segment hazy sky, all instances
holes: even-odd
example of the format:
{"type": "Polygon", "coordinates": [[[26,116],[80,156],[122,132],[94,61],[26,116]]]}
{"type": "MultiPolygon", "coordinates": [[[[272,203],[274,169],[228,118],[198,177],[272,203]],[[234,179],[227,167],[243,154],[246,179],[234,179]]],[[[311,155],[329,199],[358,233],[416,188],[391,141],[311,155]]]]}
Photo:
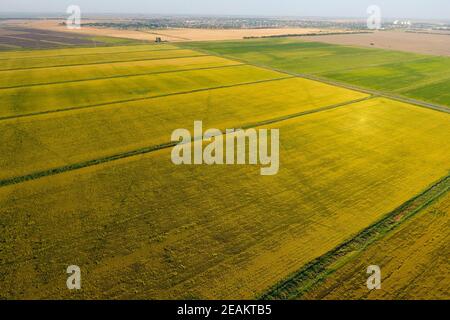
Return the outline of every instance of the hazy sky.
{"type": "Polygon", "coordinates": [[[427,18],[450,19],[450,0],[444,0],[67,0],[0,0],[0,13],[5,12],[58,12],[63,14],[67,6],[73,4],[79,5],[84,13],[132,13],[155,14],[203,14],[226,15],[259,15],[282,16],[322,16],[345,17],[366,17],[366,8],[373,4],[380,6],[383,16],[391,18],[427,18]]]}

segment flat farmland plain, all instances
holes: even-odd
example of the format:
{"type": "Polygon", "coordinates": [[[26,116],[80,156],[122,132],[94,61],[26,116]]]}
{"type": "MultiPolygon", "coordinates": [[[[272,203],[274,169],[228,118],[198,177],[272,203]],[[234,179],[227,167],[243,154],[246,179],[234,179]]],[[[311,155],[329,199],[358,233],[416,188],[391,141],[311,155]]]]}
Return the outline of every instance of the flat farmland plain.
{"type": "Polygon", "coordinates": [[[450,192],[420,212],[397,229],[371,245],[358,255],[348,261],[322,283],[313,288],[302,297],[302,299],[330,299],[334,300],[343,299],[428,299],[432,300],[441,299],[450,300],[450,292],[449,287],[450,279],[448,274],[450,250],[449,244],[450,216],[450,192]],[[372,263],[381,266],[383,280],[382,289],[369,292],[363,284],[366,278],[365,268],[372,263]]]}
{"type": "Polygon", "coordinates": [[[169,72],[196,69],[211,68],[235,65],[240,65],[241,63],[217,57],[209,56],[200,56],[196,57],[179,58],[156,60],[148,60],[128,62],[122,62],[88,65],[61,67],[50,67],[39,69],[27,69],[11,71],[2,71],[0,81],[0,89],[41,85],[46,84],[66,82],[71,82],[111,78],[127,77],[135,75],[142,75],[161,72],[169,72]]]}
{"type": "Polygon", "coordinates": [[[101,54],[114,54],[127,52],[146,51],[144,50],[150,51],[174,49],[179,49],[180,48],[167,44],[156,45],[150,44],[152,45],[134,45],[122,46],[102,47],[76,48],[65,48],[46,50],[30,50],[16,51],[0,52],[0,59],[23,58],[51,57],[66,56],[82,55],[101,54]]]}
{"type": "Polygon", "coordinates": [[[2,105],[0,112],[0,119],[3,118],[83,108],[91,108],[95,106],[102,106],[117,102],[129,102],[148,98],[185,92],[224,87],[240,84],[259,82],[277,79],[286,78],[286,75],[248,65],[239,65],[212,69],[188,70],[171,73],[162,73],[147,75],[134,75],[134,76],[62,83],[6,89],[1,89],[2,105]]]}
{"type": "MultiPolygon", "coordinates": [[[[446,175],[450,169],[450,145],[449,114],[291,75],[258,65],[258,56],[240,43],[229,42],[230,48],[254,56],[256,63],[209,55],[203,51],[166,45],[150,45],[0,53],[0,131],[2,135],[0,156],[0,299],[36,298],[171,298],[255,298],[317,258],[350,239],[446,175]],[[205,128],[280,128],[280,173],[274,176],[260,176],[259,166],[175,166],[170,161],[171,131],[180,128],[192,129],[194,120],[202,120],[205,128]],[[72,264],[83,266],[83,291],[67,291],[65,269],[72,264]]],[[[285,48],[284,63],[305,63],[321,50],[324,59],[314,65],[329,71],[340,66],[331,56],[341,57],[342,68],[349,67],[353,49],[310,43],[303,47],[289,39],[276,42],[285,48]]],[[[438,82],[446,78],[439,59],[432,65],[422,65],[423,57],[394,52],[383,55],[371,51],[370,56],[387,69],[397,61],[414,61],[414,68],[438,82]]],[[[268,52],[258,49],[265,40],[244,42],[262,55],[268,52]]],[[[365,64],[354,63],[356,70],[365,64]]]]}
{"type": "Polygon", "coordinates": [[[111,52],[107,53],[103,52],[99,53],[72,54],[64,55],[64,54],[48,56],[40,56],[40,55],[24,57],[15,57],[4,54],[0,62],[0,71],[10,70],[35,69],[40,68],[74,66],[79,65],[112,63],[116,62],[149,60],[166,59],[180,57],[200,56],[205,54],[185,49],[168,49],[162,50],[160,49],[154,50],[147,47],[137,48],[133,51],[125,50],[121,47],[117,48],[118,52],[111,52]]]}
{"type": "Polygon", "coordinates": [[[364,33],[366,34],[334,35],[310,36],[303,38],[308,41],[317,41],[335,44],[361,46],[404,51],[443,56],[450,56],[450,41],[449,37],[444,37],[445,33],[433,32],[435,33],[427,32],[415,32],[381,31],[383,32],[364,33]]]}
{"type": "Polygon", "coordinates": [[[259,122],[303,112],[313,111],[324,107],[347,103],[368,97],[368,95],[300,78],[288,79],[243,85],[236,85],[232,87],[171,96],[124,103],[115,103],[99,108],[91,108],[0,121],[0,129],[6,141],[0,147],[1,158],[0,180],[28,174],[143,148],[168,143],[172,131],[178,128],[191,128],[195,120],[202,119],[205,127],[222,129],[246,127],[259,122]]]}
{"type": "Polygon", "coordinates": [[[337,45],[315,42],[308,42],[293,38],[288,39],[265,39],[238,41],[184,43],[184,47],[200,49],[235,58],[260,64],[285,71],[316,76],[323,78],[350,84],[365,88],[400,94],[404,96],[450,107],[450,76],[448,72],[450,65],[450,57],[439,57],[406,52],[402,52],[337,45]]]}
{"type": "Polygon", "coordinates": [[[64,47],[89,46],[105,46],[113,43],[117,45],[123,45],[136,43],[138,42],[129,39],[100,37],[94,37],[87,35],[81,35],[66,33],[44,30],[39,30],[31,28],[13,26],[2,23],[0,26],[0,50],[37,49],[47,49],[64,47]]]}
{"type": "Polygon", "coordinates": [[[280,173],[269,177],[260,176],[257,166],[173,166],[170,160],[170,150],[166,149],[15,185],[0,188],[0,197],[3,246],[1,268],[2,296],[19,298],[253,298],[281,279],[333,248],[397,207],[448,173],[450,164],[448,114],[380,98],[376,98],[343,107],[282,121],[265,127],[279,128],[281,133],[280,173]],[[69,264],[84,265],[84,289],[74,294],[65,289],[65,274],[60,272],[69,264]]]}

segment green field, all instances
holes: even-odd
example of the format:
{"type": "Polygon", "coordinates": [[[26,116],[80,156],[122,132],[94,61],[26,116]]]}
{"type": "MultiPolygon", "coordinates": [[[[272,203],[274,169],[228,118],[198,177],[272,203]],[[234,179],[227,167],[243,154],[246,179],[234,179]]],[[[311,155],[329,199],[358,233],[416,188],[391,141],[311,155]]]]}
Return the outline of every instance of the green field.
{"type": "MultiPolygon", "coordinates": [[[[349,72],[370,67],[369,59],[385,66],[386,81],[397,91],[405,87],[389,77],[389,70],[400,60],[427,75],[417,81],[430,85],[443,82],[446,76],[438,57],[434,64],[421,65],[425,57],[411,54],[307,43],[284,39],[240,42],[191,44],[248,60],[243,62],[171,45],[157,45],[27,51],[0,53],[0,99],[0,130],[3,138],[0,151],[0,299],[81,299],[136,299],[257,298],[307,265],[363,232],[448,174],[450,170],[450,114],[260,67],[259,63],[292,65],[310,60],[308,67],[320,74],[345,69],[349,72]],[[280,129],[280,172],[273,176],[260,176],[260,166],[243,165],[215,166],[175,166],[171,161],[171,135],[174,129],[185,128],[191,131],[195,120],[202,120],[205,128],[265,128],[280,129]],[[82,268],[82,290],[74,292],[66,289],[66,267],[74,264],[82,268]]],[[[436,222],[437,245],[429,244],[427,253],[438,249],[449,234],[436,222]]],[[[401,251],[393,249],[390,257],[403,261],[401,251]]],[[[430,92],[424,84],[413,88],[430,92]]],[[[408,223],[399,232],[409,232],[408,223]]],[[[370,246],[367,254],[377,250],[370,246]]],[[[439,92],[444,100],[447,92],[439,92]]],[[[446,268],[445,260],[438,268],[446,268]]]]}
{"type": "Polygon", "coordinates": [[[334,45],[315,42],[307,42],[292,38],[290,39],[272,39],[236,41],[187,43],[183,46],[191,48],[200,49],[290,72],[312,75],[371,89],[400,94],[412,98],[448,106],[450,106],[450,75],[448,71],[450,67],[450,58],[421,55],[412,53],[334,45]]]}
{"type": "Polygon", "coordinates": [[[446,114],[381,99],[373,100],[274,124],[282,133],[281,174],[271,177],[260,177],[258,168],[245,166],[229,167],[188,166],[174,167],[170,161],[170,150],[164,150],[0,189],[4,243],[8,244],[3,253],[3,280],[9,290],[3,291],[4,295],[12,297],[69,297],[70,293],[64,289],[63,275],[56,272],[71,260],[85,267],[85,289],[76,296],[86,298],[190,298],[252,298],[312,259],[323,254],[399,205],[448,172],[449,155],[447,149],[450,133],[444,128],[449,118],[446,114]],[[20,284],[28,290],[21,292],[14,283],[15,279],[26,279],[20,284]],[[30,268],[38,271],[31,277],[25,277],[30,268]],[[414,131],[419,125],[423,130],[414,131]]]}

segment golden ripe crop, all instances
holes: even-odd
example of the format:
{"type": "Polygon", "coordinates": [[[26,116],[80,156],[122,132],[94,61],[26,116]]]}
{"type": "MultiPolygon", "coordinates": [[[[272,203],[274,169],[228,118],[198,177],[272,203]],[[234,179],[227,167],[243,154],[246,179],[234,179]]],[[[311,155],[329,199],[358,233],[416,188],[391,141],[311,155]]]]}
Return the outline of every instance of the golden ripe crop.
{"type": "Polygon", "coordinates": [[[139,45],[117,46],[107,47],[85,48],[65,48],[59,49],[37,50],[10,51],[0,52],[0,59],[15,59],[24,58],[43,57],[68,56],[68,55],[72,56],[79,55],[79,56],[93,54],[104,54],[109,55],[126,52],[147,51],[151,51],[168,50],[179,49],[178,47],[171,45],[165,44],[163,45],[139,45]]]}
{"type": "Polygon", "coordinates": [[[3,134],[4,143],[0,145],[1,162],[0,171],[0,179],[20,176],[69,164],[90,160],[136,149],[169,142],[172,131],[178,128],[190,127],[195,120],[202,120],[207,126],[221,129],[244,127],[258,122],[364,98],[364,94],[308,80],[294,78],[212,90],[205,90],[200,92],[125,103],[117,103],[102,107],[36,116],[4,121],[0,121],[0,130],[3,134]]]}
{"type": "Polygon", "coordinates": [[[108,53],[100,52],[102,53],[71,54],[63,55],[53,54],[50,56],[41,55],[35,51],[27,57],[19,57],[15,58],[7,55],[0,59],[0,71],[40,68],[72,66],[76,65],[97,64],[111,63],[129,61],[135,61],[174,58],[178,57],[201,56],[206,55],[195,51],[183,49],[171,50],[153,50],[146,48],[136,48],[136,51],[122,50],[115,52],[108,53]]]}
{"type": "Polygon", "coordinates": [[[116,102],[124,102],[151,97],[198,90],[267,80],[286,77],[285,75],[276,72],[245,65],[219,68],[218,69],[182,71],[170,74],[164,73],[149,75],[139,75],[131,77],[113,78],[78,82],[62,83],[0,90],[0,94],[2,101],[2,107],[0,111],[0,117],[11,117],[21,115],[27,115],[52,111],[58,111],[76,108],[84,108],[116,102]]]}
{"type": "Polygon", "coordinates": [[[162,72],[170,72],[195,69],[209,68],[242,64],[227,59],[211,56],[198,56],[196,57],[177,58],[157,60],[128,61],[122,62],[76,66],[58,67],[53,67],[34,69],[29,69],[1,72],[0,83],[0,89],[14,87],[24,87],[32,85],[38,85],[62,82],[93,80],[111,77],[116,78],[162,72]]]}
{"type": "Polygon", "coordinates": [[[307,299],[401,299],[450,299],[450,278],[448,272],[450,265],[449,257],[450,253],[448,230],[450,226],[450,193],[448,193],[435,203],[424,209],[397,229],[371,245],[349,261],[323,282],[302,298],[307,299]],[[380,266],[382,272],[381,289],[369,291],[365,285],[367,276],[365,272],[366,266],[375,264],[380,266]]]}
{"type": "Polygon", "coordinates": [[[18,298],[54,298],[69,297],[59,270],[75,262],[85,267],[84,286],[78,297],[92,298],[252,298],[317,257],[324,254],[418,193],[448,172],[450,160],[448,145],[450,138],[447,114],[384,99],[373,99],[343,107],[272,124],[265,127],[280,129],[280,171],[276,176],[260,176],[257,166],[174,166],[170,160],[170,148],[19,184],[0,188],[1,223],[4,227],[1,242],[6,244],[1,262],[3,285],[2,296],[18,298]]]}

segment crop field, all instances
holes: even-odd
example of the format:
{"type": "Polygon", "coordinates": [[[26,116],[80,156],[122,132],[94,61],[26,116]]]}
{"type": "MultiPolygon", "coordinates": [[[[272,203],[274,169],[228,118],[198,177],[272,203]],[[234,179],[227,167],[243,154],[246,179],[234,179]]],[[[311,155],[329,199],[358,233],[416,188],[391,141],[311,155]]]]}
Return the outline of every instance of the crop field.
{"type": "Polygon", "coordinates": [[[207,42],[189,43],[183,44],[187,47],[210,51],[218,54],[253,62],[289,72],[311,75],[361,87],[393,93],[420,100],[450,106],[450,76],[448,72],[450,65],[450,57],[439,57],[406,52],[400,52],[329,44],[317,42],[307,42],[292,38],[290,39],[274,39],[216,42],[207,42]]]}
{"type": "Polygon", "coordinates": [[[45,30],[38,30],[36,29],[23,27],[1,26],[0,31],[0,51],[5,50],[30,49],[44,49],[64,47],[83,46],[104,46],[113,43],[117,45],[124,44],[129,44],[137,41],[135,41],[128,39],[101,37],[94,37],[87,35],[81,35],[45,30]]]}
{"type": "MultiPolygon", "coordinates": [[[[114,63],[116,62],[152,60],[176,58],[181,57],[187,57],[200,56],[204,54],[185,49],[169,50],[148,50],[144,47],[131,52],[127,51],[112,52],[108,54],[104,53],[94,53],[81,55],[77,54],[73,55],[40,56],[32,57],[10,58],[4,58],[0,60],[0,71],[6,71],[32,69],[54,67],[61,67],[94,64],[114,63]]],[[[121,47],[119,50],[123,50],[121,47]]]]}
{"type": "Polygon", "coordinates": [[[62,67],[51,67],[39,69],[29,69],[10,71],[3,71],[0,81],[0,89],[42,85],[45,84],[91,80],[123,77],[127,77],[164,72],[168,72],[229,66],[242,64],[233,61],[217,57],[205,56],[198,56],[196,57],[179,58],[156,60],[148,60],[129,62],[123,62],[89,65],[62,67]],[[45,78],[41,77],[45,74],[45,78]]]}
{"type": "Polygon", "coordinates": [[[19,116],[73,109],[77,109],[96,106],[102,106],[120,101],[126,102],[183,92],[190,92],[210,88],[217,88],[241,84],[285,78],[285,75],[247,65],[227,67],[205,70],[197,70],[181,71],[174,73],[163,73],[148,75],[141,75],[66,83],[24,87],[1,90],[2,98],[2,108],[0,112],[0,118],[19,116]]]}
{"type": "MultiPolygon", "coordinates": [[[[425,200],[415,197],[436,189],[436,183],[450,173],[450,114],[415,103],[389,99],[381,94],[364,92],[275,70],[278,52],[275,43],[270,51],[260,48],[267,40],[252,40],[247,42],[204,43],[202,49],[221,51],[224,56],[211,55],[195,48],[165,44],[5,52],[0,53],[0,220],[0,299],[127,299],[194,299],[201,298],[254,299],[268,294],[278,283],[291,280],[292,275],[385,218],[413,198],[421,206],[425,200]],[[176,166],[171,161],[171,133],[178,128],[192,129],[195,120],[202,120],[204,128],[264,128],[280,130],[280,170],[276,176],[260,176],[260,165],[186,165],[176,166]],[[82,266],[82,290],[68,291],[66,285],[68,265],[82,266]],[[269,62],[271,58],[274,69],[258,66],[269,62]]],[[[403,290],[415,278],[415,262],[421,266],[440,252],[447,241],[447,195],[436,200],[433,193],[433,202],[406,221],[395,220],[399,226],[373,241],[355,258],[307,292],[308,297],[332,298],[342,292],[333,284],[350,275],[352,267],[376,257],[396,282],[385,282],[392,292],[367,298],[392,297],[401,289],[406,297],[431,298],[420,291],[429,286],[440,286],[433,297],[445,298],[444,285],[450,279],[439,278],[438,271],[448,267],[448,261],[441,259],[428,282],[403,290]],[[408,262],[404,276],[394,272],[412,253],[422,251],[421,260],[408,262]],[[378,245],[393,248],[388,252],[379,252],[378,245]],[[412,245],[406,253],[398,249],[407,243],[412,245]],[[436,215],[431,221],[422,217],[436,215]]],[[[313,73],[315,63],[318,73],[336,71],[340,64],[327,56],[343,57],[340,66],[350,72],[364,67],[364,62],[350,67],[353,48],[311,43],[305,44],[285,39],[275,41],[286,54],[283,63],[287,66],[310,60],[320,51],[324,59],[308,66],[313,73]]],[[[433,64],[422,65],[423,56],[408,53],[371,51],[370,56],[388,69],[399,60],[427,76],[414,90],[427,90],[425,84],[445,83],[446,75],[437,57],[433,64]]],[[[366,297],[358,286],[364,283],[348,282],[355,298],[366,297]]],[[[303,298],[290,293],[289,298],[303,298]]]]}
{"type": "Polygon", "coordinates": [[[0,56],[1,60],[15,58],[25,58],[60,57],[75,56],[77,55],[82,58],[83,56],[97,54],[113,54],[131,52],[153,51],[173,49],[177,50],[179,48],[169,44],[161,44],[156,46],[152,44],[141,44],[139,45],[117,46],[107,47],[69,48],[65,48],[46,50],[30,50],[16,51],[0,52],[0,56]]]}
{"type": "Polygon", "coordinates": [[[443,33],[435,32],[409,32],[387,31],[379,32],[343,35],[342,34],[336,35],[309,36],[302,38],[308,41],[316,41],[343,45],[362,46],[372,48],[378,48],[390,50],[397,50],[409,52],[414,52],[442,56],[450,56],[450,37],[442,37],[443,33]]]}
{"type": "Polygon", "coordinates": [[[102,298],[150,297],[157,298],[183,298],[192,297],[215,298],[232,297],[251,298],[312,259],[322,254],[408,199],[446,173],[450,157],[447,150],[450,133],[445,128],[449,115],[382,99],[374,99],[348,106],[284,121],[275,125],[284,133],[281,140],[283,165],[279,175],[271,177],[258,177],[256,168],[184,166],[174,168],[169,159],[171,150],[164,150],[0,189],[0,198],[6,247],[4,252],[3,281],[12,289],[15,278],[27,279],[22,288],[39,288],[39,290],[9,291],[8,295],[16,297],[67,297],[57,270],[74,258],[86,268],[86,286],[80,297],[102,298]],[[40,266],[34,277],[26,278],[25,273],[40,266]],[[423,169],[422,162],[434,164],[423,169]],[[420,125],[422,129],[419,133],[412,129],[420,125]],[[393,161],[401,156],[404,162],[393,161]],[[399,122],[407,124],[399,129],[399,122]],[[42,264],[49,259],[54,262],[42,264]]]}
{"type": "Polygon", "coordinates": [[[257,122],[353,101],[367,97],[368,95],[299,78],[288,79],[243,85],[213,90],[204,90],[199,92],[124,103],[115,103],[99,108],[90,108],[66,112],[56,112],[43,115],[0,121],[0,127],[6,142],[0,146],[1,160],[0,178],[11,178],[70,164],[113,155],[119,153],[170,142],[170,133],[177,128],[191,127],[196,119],[201,119],[209,127],[222,129],[247,126],[257,122]],[[70,132],[78,132],[75,140],[73,136],[70,132]]]}
{"type": "Polygon", "coordinates": [[[363,298],[370,299],[450,299],[448,268],[449,264],[448,259],[450,252],[449,242],[450,216],[450,194],[448,193],[439,200],[422,211],[399,228],[363,251],[360,256],[354,257],[324,282],[302,297],[306,299],[359,299],[363,298]],[[361,285],[366,277],[365,268],[372,263],[378,264],[384,272],[383,290],[368,292],[366,287],[361,285]]]}

